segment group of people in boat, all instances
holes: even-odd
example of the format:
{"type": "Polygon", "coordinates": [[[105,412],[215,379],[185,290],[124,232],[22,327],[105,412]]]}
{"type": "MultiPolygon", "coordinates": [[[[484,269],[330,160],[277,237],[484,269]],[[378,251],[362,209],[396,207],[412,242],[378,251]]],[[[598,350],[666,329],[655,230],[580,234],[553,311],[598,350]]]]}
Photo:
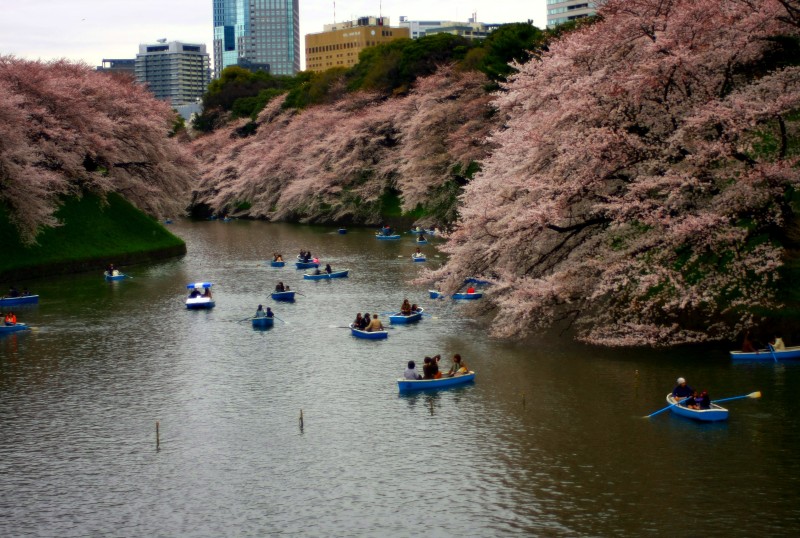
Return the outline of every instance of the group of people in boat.
{"type": "Polygon", "coordinates": [[[9,311],[4,317],[4,324],[7,326],[12,326],[17,324],[17,318],[13,311],[9,311]]]}
{"type": "Polygon", "coordinates": [[[418,312],[419,308],[416,304],[411,304],[407,298],[406,298],[401,305],[400,314],[404,316],[409,316],[414,314],[418,312]]]}
{"type": "Polygon", "coordinates": [[[276,262],[283,262],[282,254],[280,253],[273,253],[273,261],[276,262]]]}
{"type": "Polygon", "coordinates": [[[454,354],[451,367],[447,372],[443,374],[438,366],[442,356],[436,355],[432,357],[426,356],[423,361],[422,375],[419,374],[416,368],[416,363],[412,360],[407,363],[407,367],[404,373],[404,378],[410,380],[428,380],[439,379],[443,377],[452,377],[469,373],[469,369],[459,354],[454,354]]]}
{"type": "Polygon", "coordinates": [[[263,309],[263,305],[259,304],[256,311],[254,315],[255,318],[264,318],[262,317],[273,318],[274,314],[269,306],[266,311],[263,309]]]}
{"type": "Polygon", "coordinates": [[[284,285],[283,281],[279,281],[275,288],[275,292],[281,293],[282,292],[291,291],[289,285],[284,285]]]}
{"type": "MultiPolygon", "coordinates": [[[[759,346],[752,341],[750,335],[750,331],[745,332],[741,351],[749,353],[753,353],[758,351],[759,346]]],[[[773,334],[773,338],[769,342],[769,346],[775,351],[782,351],[787,349],[780,333],[773,334]]]]}
{"type": "Polygon", "coordinates": [[[363,315],[359,311],[352,325],[353,328],[368,332],[384,331],[384,328],[376,312],[371,315],[367,313],[363,315]]]}
{"type": "Polygon", "coordinates": [[[385,236],[391,236],[393,232],[393,230],[390,226],[386,225],[384,225],[381,229],[380,231],[380,235],[385,236]]]}
{"type": "Polygon", "coordinates": [[[199,290],[195,288],[190,292],[189,297],[189,298],[193,298],[204,297],[210,299],[212,298],[212,294],[210,288],[205,288],[202,294],[199,290]]]}
{"type": "MultiPolygon", "coordinates": [[[[305,263],[309,263],[313,261],[314,263],[318,263],[318,259],[313,257],[310,251],[301,250],[298,256],[298,260],[305,263]]],[[[283,261],[282,260],[275,260],[277,261],[283,261]]]]}
{"type": "Polygon", "coordinates": [[[318,266],[313,273],[315,275],[321,275],[324,271],[324,273],[331,274],[333,271],[330,264],[326,264],[325,268],[321,271],[318,266]]]}
{"type": "Polygon", "coordinates": [[[108,276],[119,276],[120,273],[119,270],[114,266],[115,265],[111,263],[107,266],[105,274],[108,276]]]}
{"type": "Polygon", "coordinates": [[[679,377],[676,385],[672,392],[672,399],[682,402],[679,404],[691,409],[702,410],[711,409],[711,399],[709,394],[706,390],[699,392],[687,384],[685,378],[679,377]]]}
{"type": "Polygon", "coordinates": [[[24,288],[20,292],[16,287],[12,285],[9,289],[8,293],[2,298],[13,298],[26,297],[32,295],[28,288],[24,288]]]}

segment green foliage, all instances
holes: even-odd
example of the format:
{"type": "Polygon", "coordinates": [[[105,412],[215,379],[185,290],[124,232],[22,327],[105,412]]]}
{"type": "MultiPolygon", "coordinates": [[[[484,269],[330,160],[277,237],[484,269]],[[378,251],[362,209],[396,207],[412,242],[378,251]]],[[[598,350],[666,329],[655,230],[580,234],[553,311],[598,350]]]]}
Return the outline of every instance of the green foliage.
{"type": "Polygon", "coordinates": [[[233,102],[232,111],[234,118],[249,117],[255,120],[259,112],[274,98],[284,93],[286,91],[272,88],[267,88],[259,92],[257,96],[251,97],[240,97],[233,102]]]}
{"type": "Polygon", "coordinates": [[[508,76],[517,71],[508,64],[513,61],[524,63],[530,60],[534,51],[542,46],[549,35],[529,22],[527,23],[515,23],[503,25],[490,34],[480,43],[479,48],[469,52],[475,56],[480,56],[480,59],[474,58],[476,68],[483,72],[492,80],[505,80],[508,76]]]}
{"type": "Polygon", "coordinates": [[[6,208],[0,206],[0,250],[4,254],[0,259],[0,273],[51,264],[60,264],[93,259],[118,259],[128,255],[181,246],[184,242],[172,234],[157,222],[137,209],[119,195],[113,193],[108,195],[105,204],[97,195],[85,194],[82,198],[67,198],[56,214],[62,226],[44,229],[37,237],[37,244],[30,246],[23,245],[16,230],[9,221],[6,208]]]}
{"type": "Polygon", "coordinates": [[[331,101],[339,97],[341,90],[337,92],[336,89],[337,83],[342,80],[348,70],[343,67],[335,67],[322,72],[306,72],[302,74],[302,82],[297,83],[294,88],[290,90],[283,105],[284,108],[294,108],[301,109],[313,104],[320,104],[331,101]]]}
{"type": "Polygon", "coordinates": [[[182,132],[184,132],[186,127],[184,118],[176,111],[174,109],[175,117],[172,126],[168,134],[169,137],[173,137],[182,132]]]}

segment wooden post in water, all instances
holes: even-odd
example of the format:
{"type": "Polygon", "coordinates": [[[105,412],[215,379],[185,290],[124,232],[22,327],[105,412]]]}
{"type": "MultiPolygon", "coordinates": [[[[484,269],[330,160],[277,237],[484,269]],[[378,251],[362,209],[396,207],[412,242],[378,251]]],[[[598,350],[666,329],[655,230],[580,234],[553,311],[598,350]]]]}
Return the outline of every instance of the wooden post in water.
{"type": "Polygon", "coordinates": [[[156,421],[156,447],[158,451],[160,448],[160,442],[159,421],[156,421]]]}
{"type": "Polygon", "coordinates": [[[300,412],[299,421],[299,426],[302,433],[304,426],[303,410],[301,408],[300,412]]]}

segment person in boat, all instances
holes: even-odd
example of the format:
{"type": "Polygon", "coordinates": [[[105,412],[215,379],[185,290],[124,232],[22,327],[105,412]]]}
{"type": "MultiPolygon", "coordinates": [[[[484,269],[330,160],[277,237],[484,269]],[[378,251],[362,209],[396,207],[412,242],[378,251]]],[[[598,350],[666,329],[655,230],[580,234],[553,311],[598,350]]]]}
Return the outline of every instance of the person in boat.
{"type": "Polygon", "coordinates": [[[360,326],[361,328],[363,322],[363,318],[362,313],[358,312],[356,317],[352,325],[354,327],[352,328],[360,329],[360,326]]]}
{"type": "Polygon", "coordinates": [[[423,377],[419,375],[414,367],[416,366],[415,361],[412,360],[407,363],[407,367],[404,373],[404,378],[410,380],[419,380],[423,377]]]}
{"type": "Polygon", "coordinates": [[[423,375],[422,380],[430,380],[435,379],[434,374],[432,363],[432,358],[425,356],[423,364],[423,375]]]}
{"type": "Polygon", "coordinates": [[[452,365],[447,375],[451,377],[462,374],[468,373],[469,369],[462,359],[460,354],[454,354],[452,361],[452,365]]]}
{"type": "Polygon", "coordinates": [[[274,257],[273,261],[278,262],[282,262],[284,261],[281,254],[279,253],[274,253],[274,257]]]}
{"type": "Polygon", "coordinates": [[[358,328],[361,330],[366,330],[369,325],[371,322],[371,318],[369,313],[365,313],[364,317],[362,318],[362,322],[360,327],[358,328]]]}
{"type": "Polygon", "coordinates": [[[418,236],[417,242],[422,242],[427,240],[424,234],[425,233],[420,233],[418,236]]]}
{"type": "Polygon", "coordinates": [[[205,288],[204,292],[202,296],[202,297],[210,299],[212,298],[212,294],[210,288],[205,288]]]}
{"type": "Polygon", "coordinates": [[[11,298],[15,298],[20,296],[20,292],[17,290],[15,286],[11,286],[8,293],[7,297],[11,298]]]}
{"type": "Polygon", "coordinates": [[[392,233],[392,228],[387,225],[384,225],[382,228],[382,234],[385,236],[390,236],[392,233]]]}
{"type": "Polygon", "coordinates": [[[412,303],[411,308],[412,313],[415,313],[419,311],[419,308],[417,304],[413,304],[412,303]]]}
{"type": "Polygon", "coordinates": [[[699,393],[695,390],[690,397],[685,400],[681,405],[691,409],[700,409],[700,406],[698,405],[699,393]]]}
{"type": "Polygon", "coordinates": [[[4,321],[5,325],[10,326],[16,325],[17,321],[16,315],[11,311],[9,311],[4,318],[4,321]]]}
{"type": "Polygon", "coordinates": [[[314,269],[313,275],[320,275],[322,274],[321,270],[318,267],[314,269]]]}
{"type": "Polygon", "coordinates": [[[261,318],[266,317],[266,313],[263,309],[263,305],[259,304],[255,313],[254,317],[257,318],[261,318]]]}
{"type": "Polygon", "coordinates": [[[417,247],[416,250],[415,254],[414,252],[415,257],[420,257],[425,255],[421,252],[421,251],[420,247],[417,247]]]}
{"type": "Polygon", "coordinates": [[[274,316],[274,314],[270,307],[268,307],[266,311],[266,317],[269,318],[273,318],[274,316]]]}
{"type": "Polygon", "coordinates": [[[325,271],[327,274],[331,274],[333,272],[330,264],[326,264],[325,271]]]}
{"type": "Polygon", "coordinates": [[[23,297],[27,297],[32,295],[32,293],[26,286],[24,289],[23,287],[22,293],[21,291],[23,297]]]}
{"type": "Polygon", "coordinates": [[[381,322],[378,318],[378,314],[373,312],[372,318],[368,325],[366,329],[367,332],[376,332],[383,331],[384,328],[381,322]]]}
{"type": "Polygon", "coordinates": [[[431,358],[431,367],[430,367],[433,379],[439,379],[443,376],[439,369],[439,362],[442,357],[438,354],[431,358]]]}
{"type": "Polygon", "coordinates": [[[468,294],[472,294],[476,293],[476,288],[475,290],[474,286],[470,285],[467,290],[466,293],[468,294]]]}
{"type": "Polygon", "coordinates": [[[695,401],[699,409],[704,410],[711,408],[711,401],[710,396],[708,392],[704,390],[700,393],[699,397],[697,397],[695,401]]]}
{"type": "Polygon", "coordinates": [[[750,332],[749,330],[745,332],[742,348],[742,352],[752,353],[753,352],[757,352],[750,338],[750,332]]]}
{"type": "Polygon", "coordinates": [[[403,302],[400,310],[401,314],[405,316],[409,316],[412,315],[412,308],[410,303],[408,299],[406,298],[403,302]]]}
{"type": "Polygon", "coordinates": [[[684,377],[679,377],[677,380],[677,384],[673,390],[671,396],[672,394],[673,399],[680,400],[688,398],[692,396],[695,391],[688,385],[684,377]]]}
{"type": "Polygon", "coordinates": [[[284,285],[282,281],[276,285],[275,290],[277,292],[282,292],[286,291],[286,287],[284,285]]]}
{"type": "Polygon", "coordinates": [[[771,344],[773,348],[773,350],[778,351],[782,351],[786,349],[786,347],[780,335],[776,334],[772,343],[771,344]]]}
{"type": "Polygon", "coordinates": [[[305,253],[304,260],[305,261],[303,262],[308,263],[311,261],[312,257],[310,250],[305,253]]]}
{"type": "Polygon", "coordinates": [[[196,298],[200,296],[200,294],[199,290],[193,288],[189,295],[189,298],[196,298]]]}

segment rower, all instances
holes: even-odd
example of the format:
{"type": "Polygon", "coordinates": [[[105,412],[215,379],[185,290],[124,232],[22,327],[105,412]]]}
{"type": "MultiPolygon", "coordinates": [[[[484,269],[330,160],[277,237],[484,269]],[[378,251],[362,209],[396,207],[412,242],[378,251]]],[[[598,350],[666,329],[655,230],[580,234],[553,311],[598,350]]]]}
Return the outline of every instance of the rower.
{"type": "Polygon", "coordinates": [[[691,397],[695,391],[691,387],[687,385],[686,379],[680,376],[677,380],[677,384],[673,390],[671,395],[673,399],[680,400],[691,397]]]}
{"type": "Polygon", "coordinates": [[[472,294],[476,293],[474,286],[469,286],[466,293],[468,294],[472,294]]]}
{"type": "Polygon", "coordinates": [[[408,299],[406,298],[402,304],[401,309],[401,314],[405,316],[408,316],[412,314],[412,308],[410,303],[408,299]]]}
{"type": "Polygon", "coordinates": [[[9,311],[6,315],[4,319],[4,321],[5,325],[10,326],[16,325],[17,321],[17,319],[15,315],[12,311],[9,311]]]}
{"type": "Polygon", "coordinates": [[[367,332],[379,332],[384,330],[383,326],[381,322],[378,318],[378,314],[374,313],[372,316],[372,319],[366,329],[367,332]]]}
{"type": "Polygon", "coordinates": [[[275,291],[278,292],[282,292],[286,291],[286,289],[282,281],[276,285],[275,291]]]}
{"type": "Polygon", "coordinates": [[[267,316],[267,315],[263,309],[263,305],[259,304],[257,308],[257,310],[254,316],[256,318],[262,318],[267,316]]]}
{"type": "Polygon", "coordinates": [[[325,271],[327,274],[331,274],[332,273],[332,269],[330,264],[326,264],[325,271]]]}

